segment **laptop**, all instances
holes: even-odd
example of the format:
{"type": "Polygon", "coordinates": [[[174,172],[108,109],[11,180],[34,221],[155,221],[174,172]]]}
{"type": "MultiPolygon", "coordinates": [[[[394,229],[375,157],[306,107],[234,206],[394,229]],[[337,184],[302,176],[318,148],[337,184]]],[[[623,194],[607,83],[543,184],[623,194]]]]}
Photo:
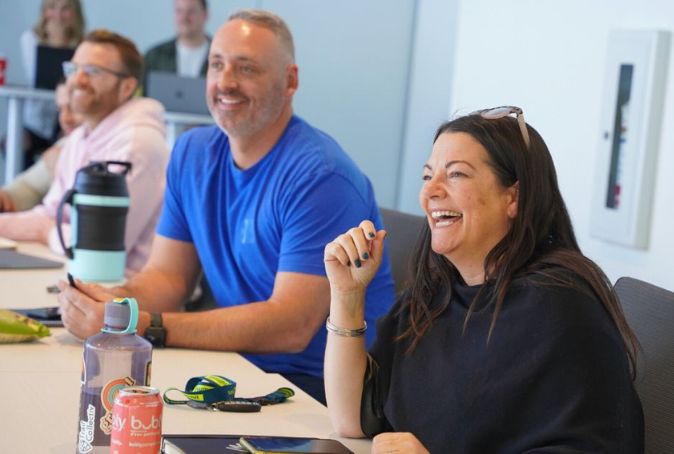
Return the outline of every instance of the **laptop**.
{"type": "Polygon", "coordinates": [[[62,262],[43,258],[21,253],[11,249],[0,249],[0,269],[53,269],[62,268],[65,264],[62,262]]]}
{"type": "Polygon", "coordinates": [[[51,46],[38,45],[36,55],[36,68],[34,84],[35,88],[54,90],[59,82],[63,77],[62,62],[71,60],[74,54],[74,49],[49,47],[51,46]]]}
{"type": "Polygon", "coordinates": [[[149,71],[145,89],[146,96],[153,98],[162,103],[168,112],[172,112],[196,114],[209,115],[208,108],[206,102],[206,82],[205,78],[179,76],[175,73],[156,71],[149,71]]]}

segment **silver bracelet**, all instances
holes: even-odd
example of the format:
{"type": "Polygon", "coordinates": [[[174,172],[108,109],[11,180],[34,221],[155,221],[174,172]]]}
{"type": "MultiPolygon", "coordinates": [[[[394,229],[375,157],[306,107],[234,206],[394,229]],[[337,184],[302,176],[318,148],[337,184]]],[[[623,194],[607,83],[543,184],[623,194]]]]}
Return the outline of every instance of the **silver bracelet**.
{"type": "Polygon", "coordinates": [[[362,336],[365,332],[367,328],[367,322],[363,321],[364,325],[362,328],[356,329],[349,329],[338,327],[331,323],[329,316],[326,321],[326,329],[330,332],[343,337],[358,337],[362,336]]]}

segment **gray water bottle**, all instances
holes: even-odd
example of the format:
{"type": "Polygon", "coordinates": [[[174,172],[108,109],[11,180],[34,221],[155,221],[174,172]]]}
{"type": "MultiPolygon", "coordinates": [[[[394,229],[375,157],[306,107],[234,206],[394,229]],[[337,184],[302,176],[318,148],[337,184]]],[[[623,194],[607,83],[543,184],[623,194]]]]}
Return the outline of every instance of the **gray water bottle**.
{"type": "Polygon", "coordinates": [[[109,453],[110,439],[112,428],[112,412],[115,395],[121,389],[132,385],[150,386],[152,346],[147,340],[135,334],[138,318],[138,303],[132,298],[117,298],[105,305],[104,327],[99,334],[90,337],[86,340],[84,348],[84,362],[82,374],[77,449],[77,454],[100,453],[109,453]]]}

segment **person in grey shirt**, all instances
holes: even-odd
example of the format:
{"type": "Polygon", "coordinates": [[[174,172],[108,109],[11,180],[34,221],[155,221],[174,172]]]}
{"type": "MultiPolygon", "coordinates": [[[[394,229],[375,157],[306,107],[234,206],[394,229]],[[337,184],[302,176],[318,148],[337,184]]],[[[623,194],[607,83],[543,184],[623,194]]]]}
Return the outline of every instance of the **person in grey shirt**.
{"type": "Polygon", "coordinates": [[[153,47],[145,54],[145,74],[143,84],[144,90],[147,94],[148,75],[150,71],[159,71],[173,73],[187,77],[205,77],[207,69],[207,56],[211,38],[205,34],[205,25],[208,18],[207,0],[175,0],[175,21],[177,36],[153,47]]]}

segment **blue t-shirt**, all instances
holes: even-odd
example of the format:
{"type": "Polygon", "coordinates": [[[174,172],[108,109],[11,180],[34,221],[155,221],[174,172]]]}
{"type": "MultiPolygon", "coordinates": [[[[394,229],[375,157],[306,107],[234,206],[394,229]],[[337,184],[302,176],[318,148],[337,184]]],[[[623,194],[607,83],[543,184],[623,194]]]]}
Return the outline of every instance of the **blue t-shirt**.
{"type": "MultiPolygon", "coordinates": [[[[216,126],[192,129],[179,137],[172,154],[168,169],[164,206],[158,227],[158,234],[174,239],[193,243],[218,306],[227,307],[266,300],[271,296],[277,271],[324,275],[323,251],[326,244],[365,219],[372,219],[379,230],[382,225],[372,187],[368,179],[332,138],[294,115],[282,136],[270,152],[251,168],[242,171],[234,164],[227,136],[216,126]]],[[[322,377],[326,330],[320,328],[305,350],[297,354],[250,354],[245,357],[267,372],[286,373],[302,373],[322,377]]],[[[388,311],[394,300],[394,287],[387,254],[382,265],[368,288],[366,296],[367,346],[375,339],[375,320],[388,311]]]]}

